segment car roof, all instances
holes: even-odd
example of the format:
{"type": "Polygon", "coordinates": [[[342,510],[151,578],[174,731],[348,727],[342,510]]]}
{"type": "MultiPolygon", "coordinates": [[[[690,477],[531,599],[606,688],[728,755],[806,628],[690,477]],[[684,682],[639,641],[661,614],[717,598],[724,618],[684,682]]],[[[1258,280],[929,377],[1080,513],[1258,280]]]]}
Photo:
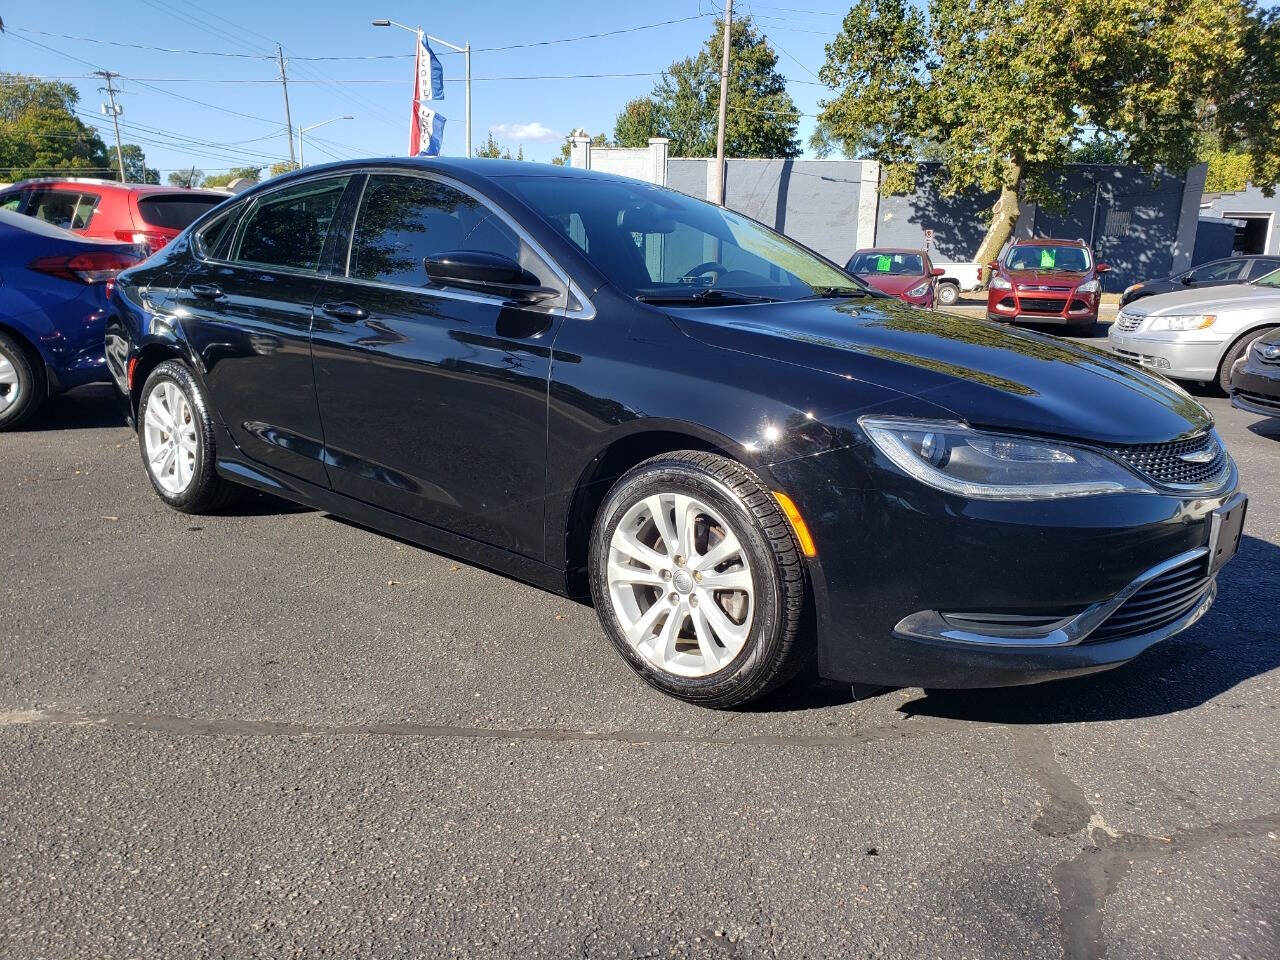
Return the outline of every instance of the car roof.
{"type": "Polygon", "coordinates": [[[1082,239],[1061,239],[1042,237],[1035,238],[1025,238],[1014,241],[1013,246],[1035,246],[1044,245],[1073,246],[1083,248],[1088,246],[1082,239]]]}
{"type": "Polygon", "coordinates": [[[855,255],[865,253],[905,253],[925,255],[928,252],[922,248],[915,248],[884,246],[874,246],[876,247],[860,248],[855,251],[855,255]]]}
{"type": "Polygon", "coordinates": [[[26,179],[10,185],[7,189],[11,189],[34,186],[66,186],[79,187],[89,185],[110,190],[149,195],[168,194],[189,194],[229,196],[231,191],[209,188],[187,188],[178,186],[151,184],[140,184],[95,178],[52,177],[26,179]]]}

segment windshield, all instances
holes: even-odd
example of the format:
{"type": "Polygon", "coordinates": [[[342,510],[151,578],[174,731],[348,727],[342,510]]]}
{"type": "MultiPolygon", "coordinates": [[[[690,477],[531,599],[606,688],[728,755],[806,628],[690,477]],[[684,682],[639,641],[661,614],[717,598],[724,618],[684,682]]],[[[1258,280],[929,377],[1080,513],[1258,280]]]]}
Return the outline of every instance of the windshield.
{"type": "Polygon", "coordinates": [[[1278,269],[1253,281],[1255,285],[1276,288],[1280,288],[1280,269],[1278,269]]]}
{"type": "Polygon", "coordinates": [[[846,268],[851,273],[862,275],[901,276],[922,276],[924,272],[923,261],[921,254],[870,250],[856,253],[846,268]]]}
{"type": "Polygon", "coordinates": [[[599,179],[566,180],[559,177],[518,176],[505,179],[503,183],[582,250],[597,268],[627,295],[647,300],[692,299],[711,304],[731,298],[758,300],[793,300],[835,290],[862,291],[856,280],[800,245],[743,216],[685,195],[644,183],[599,179]]]}
{"type": "Polygon", "coordinates": [[[1042,245],[1015,245],[1008,253],[1005,266],[1010,270],[1056,271],[1085,272],[1090,268],[1090,259],[1088,251],[1084,247],[1074,246],[1042,245]]]}

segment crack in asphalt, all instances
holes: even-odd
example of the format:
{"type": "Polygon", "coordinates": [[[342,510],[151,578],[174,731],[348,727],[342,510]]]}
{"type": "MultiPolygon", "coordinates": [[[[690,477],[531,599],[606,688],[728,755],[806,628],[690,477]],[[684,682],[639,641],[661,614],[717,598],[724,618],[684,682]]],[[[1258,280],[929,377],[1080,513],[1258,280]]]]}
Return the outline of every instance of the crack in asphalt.
{"type": "Polygon", "coordinates": [[[1031,829],[1053,839],[1084,832],[1090,844],[1052,870],[1052,879],[1059,898],[1063,960],[1106,960],[1103,926],[1107,899],[1114,893],[1136,862],[1191,851],[1222,841],[1275,835],[1280,829],[1280,811],[1235,821],[1220,822],[1179,831],[1167,836],[1150,836],[1119,831],[1109,826],[1088,800],[1082,788],[1064,772],[1048,736],[1026,728],[1008,727],[1014,738],[1015,754],[1025,773],[1041,787],[1047,798],[1031,829]]]}
{"type": "Polygon", "coordinates": [[[998,729],[1000,725],[918,717],[898,723],[871,727],[840,734],[814,735],[745,734],[741,735],[700,734],[677,731],[627,729],[507,728],[398,722],[328,725],[225,718],[202,719],[160,714],[97,713],[50,710],[13,710],[0,713],[0,726],[48,725],[107,728],[180,736],[231,737],[298,737],[364,736],[505,741],[602,742],[629,744],[658,744],[667,743],[720,746],[762,746],[816,748],[848,747],[877,742],[907,740],[961,731],[998,729]]]}

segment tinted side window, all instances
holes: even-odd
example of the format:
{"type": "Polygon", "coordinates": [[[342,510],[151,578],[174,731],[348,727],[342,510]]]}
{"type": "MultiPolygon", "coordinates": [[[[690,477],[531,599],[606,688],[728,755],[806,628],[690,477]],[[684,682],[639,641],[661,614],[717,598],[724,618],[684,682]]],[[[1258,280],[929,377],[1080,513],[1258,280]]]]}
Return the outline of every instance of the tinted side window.
{"type": "Polygon", "coordinates": [[[22,191],[15,191],[10,193],[0,194],[0,209],[12,211],[17,211],[22,201],[22,191]]]}
{"type": "Polygon", "coordinates": [[[1252,261],[1248,276],[1252,279],[1256,279],[1265,276],[1280,267],[1280,258],[1258,258],[1252,261]]]}
{"type": "Polygon", "coordinates": [[[244,211],[244,206],[241,204],[215,217],[195,231],[195,246],[199,256],[217,258],[224,255],[229,244],[229,237],[238,218],[244,211]]]}
{"type": "Polygon", "coordinates": [[[96,195],[71,190],[44,189],[33,191],[27,210],[28,214],[46,222],[70,230],[81,230],[88,226],[100,198],[96,195]]]}
{"type": "Polygon", "coordinates": [[[1238,279],[1243,271],[1246,261],[1241,260],[1237,261],[1229,261],[1206,265],[1193,271],[1191,275],[1196,282],[1218,282],[1238,279]]]}
{"type": "Polygon", "coordinates": [[[315,270],[318,266],[329,227],[349,178],[343,177],[309,182],[286,188],[261,198],[241,223],[231,260],[258,265],[307,270],[315,270]]]}
{"type": "Polygon", "coordinates": [[[352,245],[349,272],[351,277],[409,286],[428,285],[423,259],[446,252],[463,250],[499,253],[537,271],[518,236],[485,204],[449,185],[428,178],[399,175],[371,175],[367,184],[357,219],[352,245]]]}

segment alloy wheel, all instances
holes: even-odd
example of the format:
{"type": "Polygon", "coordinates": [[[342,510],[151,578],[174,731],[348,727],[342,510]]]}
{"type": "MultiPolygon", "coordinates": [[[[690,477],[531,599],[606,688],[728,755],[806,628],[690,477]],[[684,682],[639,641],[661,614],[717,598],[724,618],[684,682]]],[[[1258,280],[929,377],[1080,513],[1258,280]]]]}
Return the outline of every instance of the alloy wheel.
{"type": "Polygon", "coordinates": [[[12,360],[4,352],[0,352],[0,413],[4,412],[17,403],[21,396],[22,385],[19,379],[17,370],[12,360]]]}
{"type": "Polygon", "coordinates": [[[148,467],[156,481],[164,491],[172,495],[182,494],[191,483],[195,473],[199,444],[194,414],[190,402],[178,385],[168,380],[160,380],[153,388],[145,403],[144,426],[144,441],[148,467]]]}
{"type": "Polygon", "coordinates": [[[653,666],[668,673],[686,677],[703,677],[723,669],[740,654],[750,633],[755,611],[755,589],[750,565],[738,535],[720,513],[699,499],[680,492],[649,495],[632,506],[621,519],[611,537],[606,578],[613,608],[629,644],[653,666]]]}

